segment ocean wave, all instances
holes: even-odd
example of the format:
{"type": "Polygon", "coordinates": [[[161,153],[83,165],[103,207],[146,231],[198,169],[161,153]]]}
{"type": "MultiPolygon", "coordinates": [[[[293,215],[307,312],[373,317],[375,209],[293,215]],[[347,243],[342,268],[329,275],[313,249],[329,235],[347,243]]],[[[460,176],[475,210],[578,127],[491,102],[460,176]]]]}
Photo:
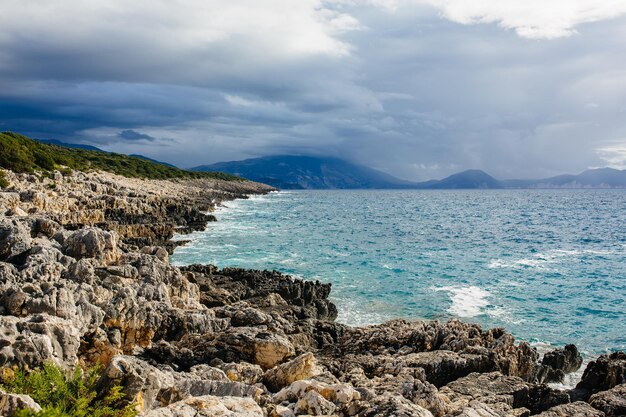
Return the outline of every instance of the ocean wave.
{"type": "Polygon", "coordinates": [[[444,287],[437,287],[431,288],[435,291],[444,291],[449,293],[452,303],[448,311],[458,317],[469,318],[484,314],[484,310],[489,304],[487,298],[491,295],[487,291],[475,286],[464,286],[462,287],[446,286],[444,287]]]}
{"type": "Polygon", "coordinates": [[[535,254],[531,257],[513,260],[493,259],[488,263],[488,268],[492,269],[501,268],[512,268],[510,269],[523,268],[550,269],[550,265],[554,264],[565,258],[578,257],[587,255],[608,256],[622,254],[626,248],[626,246],[619,250],[574,249],[557,249],[549,251],[545,253],[539,253],[535,254]]]}
{"type": "MultiPolygon", "coordinates": [[[[564,379],[562,383],[548,383],[547,385],[552,388],[562,390],[567,390],[575,388],[582,378],[584,371],[589,363],[597,358],[597,355],[591,355],[587,352],[581,351],[581,355],[583,358],[582,366],[576,371],[565,375],[564,379]]],[[[556,346],[549,342],[545,341],[535,341],[530,343],[531,346],[537,349],[541,359],[547,353],[561,346],[556,346]]]]}

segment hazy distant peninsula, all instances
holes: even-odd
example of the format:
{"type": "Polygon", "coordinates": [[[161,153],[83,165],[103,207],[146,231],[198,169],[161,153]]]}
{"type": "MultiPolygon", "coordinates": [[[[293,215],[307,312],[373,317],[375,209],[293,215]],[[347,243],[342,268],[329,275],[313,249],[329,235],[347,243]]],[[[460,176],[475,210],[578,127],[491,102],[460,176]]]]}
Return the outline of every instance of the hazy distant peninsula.
{"type": "Polygon", "coordinates": [[[248,159],[240,161],[224,162],[194,167],[192,171],[220,171],[240,176],[251,180],[265,183],[281,189],[483,189],[524,188],[626,188],[626,170],[618,170],[610,168],[592,169],[577,175],[563,175],[541,179],[521,179],[499,180],[480,170],[468,170],[454,174],[440,180],[431,180],[423,182],[413,182],[397,178],[391,175],[374,169],[335,158],[328,158],[305,156],[281,155],[248,159]]]}

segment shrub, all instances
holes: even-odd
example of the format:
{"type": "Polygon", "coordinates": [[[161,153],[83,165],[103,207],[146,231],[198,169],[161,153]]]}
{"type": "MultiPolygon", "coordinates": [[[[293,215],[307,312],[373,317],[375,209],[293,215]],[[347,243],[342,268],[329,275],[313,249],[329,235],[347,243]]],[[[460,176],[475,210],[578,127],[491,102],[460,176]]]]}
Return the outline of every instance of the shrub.
{"type": "Polygon", "coordinates": [[[123,400],[125,396],[120,386],[115,386],[106,392],[97,392],[97,384],[100,374],[100,367],[94,367],[84,370],[77,366],[74,371],[68,374],[52,363],[46,363],[42,369],[27,372],[19,370],[8,376],[4,377],[2,388],[9,392],[30,395],[42,408],[42,412],[35,412],[31,410],[21,410],[17,417],[133,417],[137,415],[134,404],[129,404],[123,400]]]}
{"type": "Polygon", "coordinates": [[[9,187],[10,185],[10,184],[7,179],[6,176],[5,172],[0,170],[0,189],[4,189],[9,187]]]}

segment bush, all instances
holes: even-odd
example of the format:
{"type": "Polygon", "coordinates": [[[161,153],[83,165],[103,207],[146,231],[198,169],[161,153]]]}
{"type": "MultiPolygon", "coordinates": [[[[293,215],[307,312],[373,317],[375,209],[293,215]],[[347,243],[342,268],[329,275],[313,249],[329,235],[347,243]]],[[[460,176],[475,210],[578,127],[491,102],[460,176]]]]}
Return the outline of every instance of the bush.
{"type": "Polygon", "coordinates": [[[51,363],[46,363],[42,369],[28,372],[18,370],[8,377],[4,377],[2,388],[9,392],[30,395],[42,408],[42,412],[35,412],[31,410],[21,410],[17,417],[133,417],[138,415],[134,405],[124,401],[125,396],[120,386],[115,386],[106,392],[97,392],[96,386],[100,375],[100,368],[96,366],[83,371],[79,366],[69,374],[64,373],[60,368],[51,363]]]}
{"type": "Polygon", "coordinates": [[[10,184],[7,179],[6,176],[5,172],[0,170],[0,189],[5,189],[9,187],[10,185],[10,184]]]}

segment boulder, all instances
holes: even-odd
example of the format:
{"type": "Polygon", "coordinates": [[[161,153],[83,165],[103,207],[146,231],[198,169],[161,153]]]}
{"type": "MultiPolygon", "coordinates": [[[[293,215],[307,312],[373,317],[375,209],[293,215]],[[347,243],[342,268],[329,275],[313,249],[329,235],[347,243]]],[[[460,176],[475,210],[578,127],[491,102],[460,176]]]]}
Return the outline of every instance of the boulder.
{"type": "Polygon", "coordinates": [[[117,262],[121,254],[117,245],[117,236],[115,232],[110,232],[95,228],[84,228],[70,234],[63,242],[63,250],[65,254],[76,259],[91,258],[97,259],[105,265],[109,265],[117,262]]]}
{"type": "Polygon", "coordinates": [[[424,370],[424,375],[426,380],[436,386],[440,387],[450,382],[474,372],[489,372],[498,370],[498,366],[490,355],[484,354],[459,353],[447,350],[437,350],[425,352],[413,353],[396,357],[385,365],[385,372],[393,374],[408,368],[420,368],[424,370]]]}
{"type": "Polygon", "coordinates": [[[605,414],[601,411],[595,409],[585,402],[578,402],[560,405],[553,407],[548,410],[537,415],[537,417],[605,417],[605,414]]]}
{"type": "Polygon", "coordinates": [[[27,409],[35,412],[41,412],[42,408],[28,395],[8,393],[0,389],[0,416],[9,417],[16,417],[21,410],[27,409]]]}
{"type": "Polygon", "coordinates": [[[4,214],[5,210],[13,210],[19,207],[20,202],[20,198],[19,193],[2,191],[4,192],[0,192],[0,215],[4,214]]]}
{"type": "Polygon", "coordinates": [[[626,384],[621,384],[607,391],[605,391],[592,395],[589,401],[590,405],[596,409],[604,412],[607,417],[613,417],[626,416],[626,384]]]}
{"type": "Polygon", "coordinates": [[[602,355],[587,365],[580,382],[576,386],[577,395],[581,396],[581,398],[586,399],[592,394],[598,392],[608,390],[618,385],[626,383],[626,352],[614,352],[614,353],[602,355]]]}
{"type": "Polygon", "coordinates": [[[546,410],[550,407],[569,402],[569,396],[564,392],[551,389],[544,385],[534,385],[526,382],[518,377],[505,376],[497,372],[491,373],[473,373],[450,383],[440,389],[439,393],[448,399],[449,408],[448,412],[457,412],[471,406],[472,402],[477,400],[489,404],[492,408],[496,404],[505,405],[510,409],[527,408],[532,412],[536,413],[546,410]]]}
{"type": "Polygon", "coordinates": [[[312,390],[307,392],[304,396],[297,401],[294,412],[298,415],[306,414],[315,416],[330,415],[334,413],[337,407],[331,402],[325,399],[321,394],[314,390],[312,390]]]}
{"type": "Polygon", "coordinates": [[[29,250],[32,243],[30,228],[23,222],[16,219],[2,218],[0,221],[0,261],[5,261],[12,262],[29,250]]]}
{"type": "Polygon", "coordinates": [[[349,384],[341,383],[329,384],[314,380],[299,380],[284,388],[272,397],[272,401],[277,404],[284,402],[295,402],[304,397],[309,391],[316,391],[326,399],[340,406],[344,406],[355,400],[361,400],[361,394],[349,384]]]}
{"type": "Polygon", "coordinates": [[[324,372],[319,366],[317,360],[313,354],[309,352],[299,356],[287,362],[266,371],[264,377],[264,381],[267,387],[273,391],[277,391],[286,386],[298,380],[309,379],[324,372]]]}
{"type": "Polygon", "coordinates": [[[214,365],[223,370],[228,378],[233,381],[242,382],[248,384],[255,384],[262,381],[264,373],[262,368],[258,365],[245,362],[233,363],[222,363],[214,365]]]}
{"type": "Polygon", "coordinates": [[[582,364],[583,359],[575,345],[569,344],[563,348],[559,348],[545,354],[542,360],[542,364],[538,371],[537,379],[539,383],[558,382],[563,382],[565,374],[577,371],[582,364]]]}
{"type": "Polygon", "coordinates": [[[282,336],[268,333],[258,333],[254,340],[254,351],[256,363],[266,370],[272,368],[295,354],[295,350],[293,345],[289,340],[282,336]]]}
{"type": "Polygon", "coordinates": [[[25,369],[42,366],[47,362],[53,362],[62,367],[69,369],[73,368],[77,361],[80,344],[80,333],[71,321],[45,314],[39,314],[26,317],[0,316],[0,327],[2,331],[0,335],[0,366],[17,366],[25,369]]]}

